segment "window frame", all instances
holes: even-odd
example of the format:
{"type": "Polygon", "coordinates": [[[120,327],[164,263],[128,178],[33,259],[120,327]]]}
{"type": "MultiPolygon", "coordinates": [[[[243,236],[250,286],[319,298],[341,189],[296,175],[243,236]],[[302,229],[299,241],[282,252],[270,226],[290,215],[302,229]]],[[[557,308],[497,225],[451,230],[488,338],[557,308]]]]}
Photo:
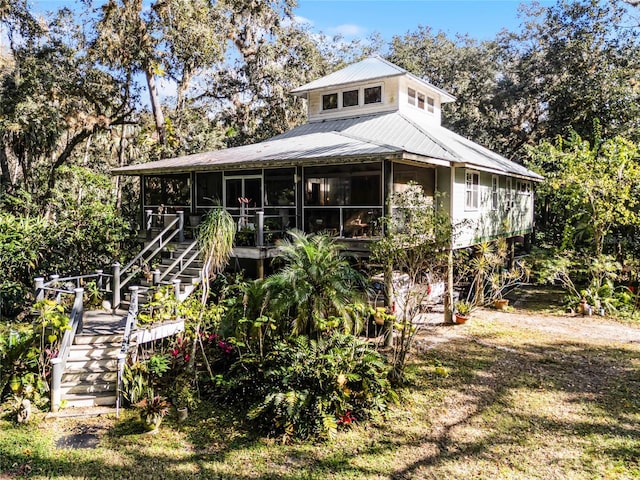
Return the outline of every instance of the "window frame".
{"type": "Polygon", "coordinates": [[[322,96],[322,111],[331,111],[336,110],[339,108],[338,101],[339,97],[338,92],[334,92],[330,93],[324,94],[322,96]],[[327,100],[331,97],[335,97],[335,106],[331,106],[327,107],[327,100]]]}
{"type": "Polygon", "coordinates": [[[491,210],[496,212],[499,208],[499,177],[496,175],[492,175],[491,194],[491,210]]]}
{"type": "Polygon", "coordinates": [[[475,211],[479,210],[480,186],[480,175],[479,171],[473,170],[465,170],[465,211],[475,211]]]}
{"type": "Polygon", "coordinates": [[[355,89],[351,90],[345,90],[341,92],[342,94],[342,107],[345,108],[350,108],[355,107],[360,105],[360,89],[355,89]],[[345,94],[349,94],[354,93],[355,91],[356,97],[356,103],[354,104],[349,105],[345,105],[345,94]]]}
{"type": "Polygon", "coordinates": [[[382,104],[383,102],[383,91],[382,84],[376,84],[378,85],[364,86],[362,87],[363,95],[363,105],[371,105],[382,104]],[[373,90],[375,89],[379,89],[379,100],[371,102],[367,102],[367,91],[369,90],[373,90]]]}

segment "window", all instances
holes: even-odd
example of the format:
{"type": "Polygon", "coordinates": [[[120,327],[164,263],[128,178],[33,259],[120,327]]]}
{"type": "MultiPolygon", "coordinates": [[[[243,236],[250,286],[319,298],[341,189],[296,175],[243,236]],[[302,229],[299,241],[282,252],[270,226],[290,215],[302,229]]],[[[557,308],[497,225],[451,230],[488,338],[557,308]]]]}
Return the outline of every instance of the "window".
{"type": "Polygon", "coordinates": [[[336,109],[338,108],[338,95],[337,93],[333,93],[331,94],[323,95],[322,99],[323,101],[323,110],[327,110],[336,109]]]}
{"type": "Polygon", "coordinates": [[[525,195],[529,195],[531,192],[531,186],[530,182],[522,181],[517,181],[516,186],[517,184],[517,190],[519,194],[525,195]]]}
{"type": "Polygon", "coordinates": [[[162,205],[169,206],[186,206],[190,205],[190,179],[188,174],[176,174],[172,175],[144,176],[144,201],[145,207],[162,205]]]}
{"type": "Polygon", "coordinates": [[[378,86],[376,87],[370,87],[364,89],[364,103],[367,104],[377,103],[381,103],[382,99],[381,91],[382,87],[378,86]]]}
{"type": "Polygon", "coordinates": [[[325,167],[309,167],[305,169],[305,206],[340,206],[345,205],[376,206],[381,204],[381,169],[380,164],[325,167]]]}
{"type": "Polygon", "coordinates": [[[415,106],[416,102],[416,92],[414,89],[410,88],[408,88],[408,103],[415,106]]]}
{"type": "Polygon", "coordinates": [[[466,173],[465,192],[466,190],[465,201],[465,208],[468,210],[477,210],[479,206],[479,172],[467,171],[466,173]]]}
{"type": "Polygon", "coordinates": [[[435,102],[434,98],[427,96],[427,112],[430,113],[434,113],[435,109],[435,102]]]}
{"type": "Polygon", "coordinates": [[[491,201],[491,206],[492,210],[498,210],[499,198],[499,193],[498,185],[499,187],[498,180],[499,182],[498,177],[494,175],[492,178],[491,201]]]}
{"type": "Polygon", "coordinates": [[[343,92],[343,107],[347,107],[356,106],[359,104],[359,91],[357,90],[350,90],[352,91],[347,91],[343,92]]]}
{"type": "Polygon", "coordinates": [[[222,172],[212,172],[210,173],[196,173],[196,191],[197,207],[205,206],[222,205],[222,172]]]}
{"type": "Polygon", "coordinates": [[[418,93],[418,108],[423,109],[424,109],[425,103],[425,97],[422,93],[418,93]]]}

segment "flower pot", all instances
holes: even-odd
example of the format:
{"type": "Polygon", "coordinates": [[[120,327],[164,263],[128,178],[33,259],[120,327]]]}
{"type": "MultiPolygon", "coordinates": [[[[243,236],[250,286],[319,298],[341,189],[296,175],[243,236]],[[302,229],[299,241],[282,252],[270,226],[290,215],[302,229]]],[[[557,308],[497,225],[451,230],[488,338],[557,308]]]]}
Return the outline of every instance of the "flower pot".
{"type": "Polygon", "coordinates": [[[182,408],[177,408],[178,421],[181,422],[185,422],[188,417],[188,408],[186,407],[180,407],[182,408]]]}
{"type": "Polygon", "coordinates": [[[507,299],[498,299],[494,301],[494,307],[498,310],[505,310],[509,303],[509,300],[507,299]]]}
{"type": "Polygon", "coordinates": [[[462,315],[458,313],[456,313],[455,316],[455,323],[458,324],[463,324],[467,321],[469,317],[467,316],[462,315]]]}

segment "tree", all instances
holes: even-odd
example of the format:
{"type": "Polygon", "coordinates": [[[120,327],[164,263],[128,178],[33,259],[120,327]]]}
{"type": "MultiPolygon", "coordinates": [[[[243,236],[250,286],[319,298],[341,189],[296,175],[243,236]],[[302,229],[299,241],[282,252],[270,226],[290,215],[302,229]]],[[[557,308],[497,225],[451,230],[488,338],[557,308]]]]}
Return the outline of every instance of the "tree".
{"type": "Polygon", "coordinates": [[[385,229],[385,236],[372,245],[372,260],[379,262],[386,267],[385,274],[393,272],[393,275],[406,275],[408,279],[407,293],[400,305],[395,306],[400,309],[395,326],[398,336],[393,346],[392,371],[392,382],[399,383],[403,382],[406,358],[414,339],[417,329],[415,321],[421,312],[421,306],[429,292],[423,281],[425,274],[430,274],[431,278],[439,278],[446,269],[452,242],[452,224],[448,213],[430,198],[425,196],[422,187],[416,184],[410,184],[406,190],[394,193],[388,201],[392,207],[392,214],[384,219],[385,229]]]}
{"type": "Polygon", "coordinates": [[[58,169],[71,161],[78,146],[96,132],[106,130],[112,126],[126,122],[131,112],[130,106],[122,95],[121,84],[110,74],[94,66],[82,48],[83,41],[82,33],[73,23],[73,19],[69,11],[61,11],[43,33],[37,32],[12,46],[13,70],[2,79],[0,86],[0,136],[20,169],[24,188],[39,195],[43,204],[50,198],[55,187],[58,169]]]}
{"type": "Polygon", "coordinates": [[[286,316],[286,312],[292,312],[293,324],[293,335],[318,335],[320,331],[325,330],[332,317],[349,318],[346,307],[360,298],[361,294],[356,291],[357,287],[362,287],[364,282],[362,276],[354,269],[340,252],[339,246],[330,237],[323,235],[308,235],[299,231],[290,231],[291,240],[282,241],[280,258],[284,265],[283,269],[265,280],[265,287],[280,314],[286,316]]]}
{"type": "Polygon", "coordinates": [[[543,217],[547,224],[564,225],[563,245],[576,247],[582,239],[596,257],[601,257],[605,248],[605,239],[615,228],[640,225],[640,216],[637,211],[640,182],[639,148],[636,144],[620,136],[604,140],[596,123],[594,141],[590,143],[573,130],[567,140],[560,137],[553,143],[544,141],[538,146],[529,149],[530,158],[529,165],[545,176],[544,182],[538,187],[538,191],[549,211],[543,217]]]}
{"type": "Polygon", "coordinates": [[[637,28],[633,28],[628,9],[614,0],[560,0],[556,6],[543,7],[536,4],[522,8],[524,24],[520,32],[502,32],[492,41],[479,42],[466,36],[449,37],[442,32],[434,33],[430,28],[421,27],[416,31],[393,39],[389,60],[457,96],[457,101],[444,107],[442,124],[510,158],[525,154],[525,146],[566,134],[571,127],[584,138],[591,140],[591,127],[595,118],[601,119],[604,134],[609,138],[619,134],[635,141],[638,137],[640,112],[639,94],[640,52],[637,28]]]}

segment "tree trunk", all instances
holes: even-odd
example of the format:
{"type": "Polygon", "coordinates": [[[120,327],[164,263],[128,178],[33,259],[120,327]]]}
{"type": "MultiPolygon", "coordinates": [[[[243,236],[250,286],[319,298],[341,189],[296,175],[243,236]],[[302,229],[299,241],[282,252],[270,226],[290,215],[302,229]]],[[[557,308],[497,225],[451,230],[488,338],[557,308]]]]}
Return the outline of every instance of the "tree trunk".
{"type": "Polygon", "coordinates": [[[153,115],[158,135],[159,142],[163,147],[166,143],[165,126],[163,113],[155,81],[155,77],[149,65],[145,71],[149,92],[153,115]]]}
{"type": "Polygon", "coordinates": [[[11,175],[7,156],[6,151],[4,146],[0,146],[0,191],[3,191],[7,188],[12,186],[11,175]]]}

